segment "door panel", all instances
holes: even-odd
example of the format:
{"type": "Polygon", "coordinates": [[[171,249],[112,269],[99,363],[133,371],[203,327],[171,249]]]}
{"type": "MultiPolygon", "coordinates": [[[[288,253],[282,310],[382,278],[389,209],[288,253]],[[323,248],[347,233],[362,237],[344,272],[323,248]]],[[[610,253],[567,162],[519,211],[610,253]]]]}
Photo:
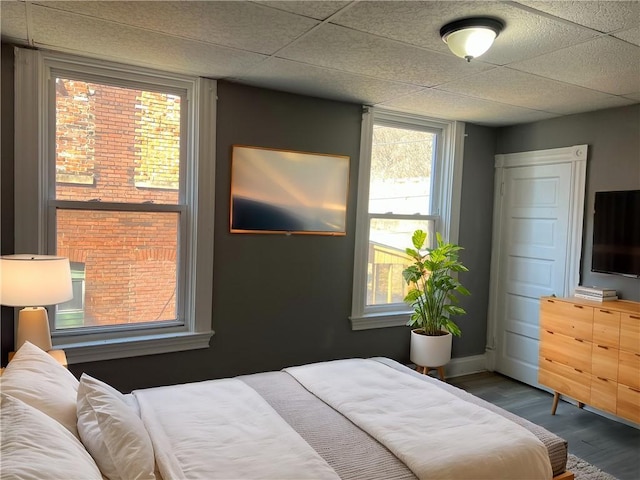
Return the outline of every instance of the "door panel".
{"type": "Polygon", "coordinates": [[[537,385],[539,324],[539,297],[564,294],[569,223],[570,201],[571,165],[566,163],[548,165],[505,168],[502,202],[500,266],[499,271],[497,309],[497,330],[499,341],[497,347],[496,370],[531,385],[537,385]]]}
{"type": "Polygon", "coordinates": [[[523,335],[528,338],[539,339],[539,329],[531,324],[528,319],[538,314],[539,306],[537,299],[515,295],[508,295],[506,299],[507,318],[510,318],[511,331],[516,334],[523,335]]]}
{"type": "Polygon", "coordinates": [[[517,334],[508,330],[504,330],[503,343],[505,347],[505,355],[513,362],[520,364],[525,367],[530,363],[530,359],[532,355],[538,356],[538,340],[522,335],[517,334]]]}

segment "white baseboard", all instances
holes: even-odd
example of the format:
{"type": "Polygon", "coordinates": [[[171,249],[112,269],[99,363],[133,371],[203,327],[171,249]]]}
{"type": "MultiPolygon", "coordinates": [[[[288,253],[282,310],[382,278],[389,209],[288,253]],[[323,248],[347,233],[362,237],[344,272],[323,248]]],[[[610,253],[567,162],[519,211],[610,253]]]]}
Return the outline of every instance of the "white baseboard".
{"type": "Polygon", "coordinates": [[[452,377],[456,377],[476,373],[487,371],[487,361],[486,354],[471,356],[457,358],[453,358],[445,367],[445,375],[447,378],[452,377]]]}

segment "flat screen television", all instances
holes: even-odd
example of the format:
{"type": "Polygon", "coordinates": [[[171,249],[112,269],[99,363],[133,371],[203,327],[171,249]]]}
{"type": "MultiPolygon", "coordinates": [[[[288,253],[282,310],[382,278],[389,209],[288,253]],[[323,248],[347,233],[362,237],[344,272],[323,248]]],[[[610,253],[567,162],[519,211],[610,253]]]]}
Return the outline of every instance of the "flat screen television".
{"type": "Polygon", "coordinates": [[[231,191],[231,233],[258,233],[311,234],[344,236],[346,232],[346,221],[350,158],[348,156],[279,150],[249,146],[234,145],[232,152],[231,191]]]}
{"type": "Polygon", "coordinates": [[[596,192],[593,232],[592,267],[593,272],[617,274],[633,277],[640,277],[640,190],[596,192]]]}

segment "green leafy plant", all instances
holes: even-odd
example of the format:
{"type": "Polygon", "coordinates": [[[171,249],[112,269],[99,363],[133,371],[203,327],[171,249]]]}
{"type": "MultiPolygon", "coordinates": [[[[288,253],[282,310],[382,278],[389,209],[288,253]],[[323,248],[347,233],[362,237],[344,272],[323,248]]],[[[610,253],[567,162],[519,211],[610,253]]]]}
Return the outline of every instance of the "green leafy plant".
{"type": "Polygon", "coordinates": [[[458,252],[463,248],[454,244],[444,242],[440,233],[436,234],[437,245],[434,249],[424,248],[427,237],[426,231],[416,230],[412,237],[413,248],[406,248],[406,254],[413,259],[413,263],[403,270],[403,278],[411,288],[403,300],[411,305],[414,311],[407,325],[421,329],[425,335],[435,336],[442,335],[442,331],[448,331],[457,336],[461,336],[461,329],[451,320],[450,315],[462,315],[467,313],[464,309],[457,305],[458,299],[457,294],[466,295],[471,294],[458,280],[451,275],[452,272],[464,272],[469,270],[458,260],[458,252]]]}

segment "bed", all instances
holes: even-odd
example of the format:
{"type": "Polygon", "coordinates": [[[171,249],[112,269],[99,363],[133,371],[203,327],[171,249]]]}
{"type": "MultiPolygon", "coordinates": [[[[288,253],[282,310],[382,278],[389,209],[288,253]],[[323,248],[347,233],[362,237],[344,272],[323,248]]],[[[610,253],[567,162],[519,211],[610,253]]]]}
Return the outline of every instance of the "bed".
{"type": "Polygon", "coordinates": [[[243,479],[392,480],[440,478],[491,479],[574,478],[566,471],[567,442],[546,430],[452,386],[386,358],[350,359],[323,362],[232,378],[137,390],[125,395],[84,373],[80,381],[41,350],[26,342],[0,377],[2,426],[1,433],[0,471],[2,478],[155,479],[243,479]]]}

